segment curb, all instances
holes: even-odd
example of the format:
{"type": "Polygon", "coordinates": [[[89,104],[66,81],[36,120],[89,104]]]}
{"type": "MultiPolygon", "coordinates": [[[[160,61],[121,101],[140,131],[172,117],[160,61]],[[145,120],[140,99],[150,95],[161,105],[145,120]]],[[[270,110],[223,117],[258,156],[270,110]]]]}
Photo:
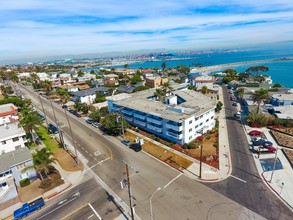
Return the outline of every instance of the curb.
{"type": "Polygon", "coordinates": [[[69,184],[69,185],[60,191],[58,192],[56,192],[44,198],[44,199],[48,200],[63,192],[68,189],[73,185],[71,184],[69,184]]]}

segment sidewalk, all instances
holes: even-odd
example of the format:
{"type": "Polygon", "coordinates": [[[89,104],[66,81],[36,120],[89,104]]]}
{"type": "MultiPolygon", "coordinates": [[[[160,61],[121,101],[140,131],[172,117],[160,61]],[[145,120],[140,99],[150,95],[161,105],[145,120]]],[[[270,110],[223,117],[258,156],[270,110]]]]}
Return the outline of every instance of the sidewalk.
{"type": "Polygon", "coordinates": [[[246,125],[244,125],[247,132],[246,134],[248,142],[251,142],[251,138],[247,133],[253,130],[258,130],[262,131],[268,140],[273,143],[273,146],[278,149],[276,154],[260,154],[259,159],[257,154],[253,157],[257,168],[259,173],[262,177],[262,179],[275,195],[279,197],[287,206],[293,210],[293,170],[289,162],[281,149],[282,149],[275,141],[271,134],[267,128],[262,128],[258,129],[252,128],[246,125]],[[275,162],[275,157],[277,156],[281,163],[283,168],[279,169],[273,170],[274,165],[267,167],[264,164],[266,160],[271,159],[271,161],[275,162]]]}

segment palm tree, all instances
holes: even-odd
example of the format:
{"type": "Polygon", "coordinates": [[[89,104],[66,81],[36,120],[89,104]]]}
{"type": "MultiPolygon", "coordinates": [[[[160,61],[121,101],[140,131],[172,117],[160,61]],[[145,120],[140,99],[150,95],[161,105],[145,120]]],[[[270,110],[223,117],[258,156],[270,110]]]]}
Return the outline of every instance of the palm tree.
{"type": "Polygon", "coordinates": [[[42,123],[42,120],[33,109],[29,108],[23,110],[20,115],[19,126],[23,128],[31,137],[35,146],[36,146],[35,140],[34,138],[33,131],[38,131],[39,127],[42,123]]]}
{"type": "Polygon", "coordinates": [[[70,99],[70,96],[65,90],[61,89],[60,88],[59,93],[58,91],[62,104],[63,104],[67,103],[70,99]]]}
{"type": "Polygon", "coordinates": [[[32,73],[30,76],[34,83],[35,83],[39,82],[39,77],[36,73],[32,73]]]}
{"type": "Polygon", "coordinates": [[[201,89],[201,93],[203,94],[207,94],[208,90],[207,86],[203,86],[201,89]]]}
{"type": "Polygon", "coordinates": [[[157,91],[154,92],[154,94],[157,98],[157,100],[158,98],[161,102],[164,96],[164,93],[162,89],[159,88],[155,90],[157,91]]]}
{"type": "Polygon", "coordinates": [[[237,90],[240,100],[244,99],[243,98],[243,96],[245,92],[245,89],[244,88],[240,88],[237,90]]]}
{"type": "Polygon", "coordinates": [[[162,86],[163,86],[163,89],[165,93],[166,93],[173,89],[169,82],[165,82],[162,86]]]}
{"type": "Polygon", "coordinates": [[[166,64],[164,61],[161,66],[163,71],[165,70],[167,65],[166,64]]]}
{"type": "Polygon", "coordinates": [[[254,94],[251,95],[253,96],[251,96],[255,103],[256,101],[258,105],[257,109],[257,113],[259,113],[260,105],[262,101],[269,98],[270,96],[268,92],[269,91],[262,88],[258,89],[260,90],[256,90],[254,94]]]}
{"type": "Polygon", "coordinates": [[[53,157],[53,154],[47,148],[43,148],[40,150],[36,150],[36,152],[37,153],[33,154],[33,158],[34,166],[29,166],[22,170],[22,172],[26,172],[29,169],[35,168],[39,175],[42,181],[43,180],[44,180],[42,173],[48,174],[49,168],[48,166],[52,163],[56,163],[57,159],[53,157]]]}
{"type": "Polygon", "coordinates": [[[45,80],[43,83],[44,88],[48,96],[49,96],[50,90],[51,92],[53,88],[52,87],[52,82],[48,80],[45,80]]]}

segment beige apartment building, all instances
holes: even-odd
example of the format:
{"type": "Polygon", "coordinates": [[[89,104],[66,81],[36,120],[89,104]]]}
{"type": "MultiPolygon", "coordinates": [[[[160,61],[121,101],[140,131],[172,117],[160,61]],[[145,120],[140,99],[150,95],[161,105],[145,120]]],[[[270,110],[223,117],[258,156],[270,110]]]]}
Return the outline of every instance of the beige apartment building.
{"type": "Polygon", "coordinates": [[[152,88],[156,88],[165,83],[168,82],[168,78],[154,77],[148,77],[150,78],[146,78],[146,85],[152,88]]]}

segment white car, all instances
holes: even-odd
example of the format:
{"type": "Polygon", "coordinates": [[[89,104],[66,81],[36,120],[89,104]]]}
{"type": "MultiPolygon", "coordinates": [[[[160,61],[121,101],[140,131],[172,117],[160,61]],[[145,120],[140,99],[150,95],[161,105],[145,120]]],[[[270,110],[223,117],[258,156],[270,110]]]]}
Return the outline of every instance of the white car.
{"type": "Polygon", "coordinates": [[[241,112],[236,112],[234,115],[234,117],[240,118],[241,116],[241,112]]]}

